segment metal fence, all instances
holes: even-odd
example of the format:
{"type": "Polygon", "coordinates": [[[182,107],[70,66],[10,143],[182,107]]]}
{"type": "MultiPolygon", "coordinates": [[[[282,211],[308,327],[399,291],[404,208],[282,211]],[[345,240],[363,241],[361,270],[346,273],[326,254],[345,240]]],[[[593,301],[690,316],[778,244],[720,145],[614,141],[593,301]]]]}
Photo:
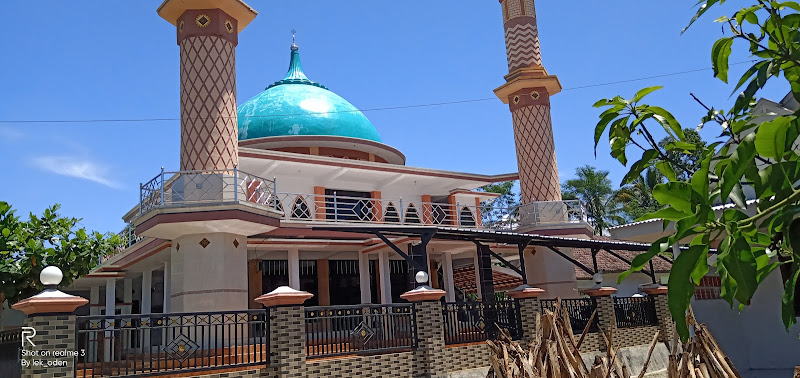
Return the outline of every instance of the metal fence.
{"type": "Polygon", "coordinates": [[[76,365],[76,375],[85,377],[146,376],[201,371],[234,366],[266,365],[269,357],[269,325],[268,310],[197,313],[102,316],[78,316],[76,330],[79,349],[83,351],[76,365]]]}
{"type": "Polygon", "coordinates": [[[140,185],[139,215],[144,214],[155,208],[188,206],[192,206],[213,203],[248,203],[269,208],[276,208],[275,187],[276,183],[274,179],[266,179],[235,169],[168,172],[163,171],[158,175],[146,183],[140,185]]]}
{"type": "Polygon", "coordinates": [[[392,304],[388,305],[319,306],[305,308],[307,358],[315,358],[357,354],[378,353],[412,349],[416,344],[415,312],[412,304],[392,304]]]}
{"type": "Polygon", "coordinates": [[[0,377],[16,378],[20,377],[22,372],[21,367],[21,352],[22,332],[20,328],[0,331],[0,377]]]}
{"type": "Polygon", "coordinates": [[[658,325],[654,299],[651,297],[647,296],[645,297],[614,297],[614,305],[616,320],[617,328],[623,328],[658,325]]]}
{"type": "MultiPolygon", "coordinates": [[[[578,298],[576,299],[562,299],[561,302],[562,309],[566,309],[567,313],[569,314],[571,326],[574,333],[582,333],[586,327],[592,314],[598,306],[594,298],[578,298]]],[[[540,300],[542,311],[547,310],[555,311],[556,299],[549,300],[540,300]]],[[[596,314],[589,328],[588,332],[597,332],[599,329],[598,317],[596,314]]]]}
{"type": "Polygon", "coordinates": [[[479,302],[474,303],[456,302],[443,304],[443,322],[446,344],[457,344],[477,342],[495,338],[499,335],[498,327],[507,331],[513,339],[520,339],[522,335],[522,329],[519,302],[514,300],[483,304],[479,302]]]}

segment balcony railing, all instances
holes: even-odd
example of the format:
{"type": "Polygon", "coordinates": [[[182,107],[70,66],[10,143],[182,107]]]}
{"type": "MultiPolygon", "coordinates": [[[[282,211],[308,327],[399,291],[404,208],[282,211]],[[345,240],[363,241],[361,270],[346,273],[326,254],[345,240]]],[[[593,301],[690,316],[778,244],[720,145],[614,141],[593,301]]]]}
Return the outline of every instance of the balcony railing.
{"type": "Polygon", "coordinates": [[[262,178],[239,170],[235,168],[225,170],[208,170],[169,172],[164,171],[146,183],[140,185],[139,216],[156,208],[191,206],[209,204],[232,203],[247,203],[270,208],[275,207],[275,180],[262,178]]]}

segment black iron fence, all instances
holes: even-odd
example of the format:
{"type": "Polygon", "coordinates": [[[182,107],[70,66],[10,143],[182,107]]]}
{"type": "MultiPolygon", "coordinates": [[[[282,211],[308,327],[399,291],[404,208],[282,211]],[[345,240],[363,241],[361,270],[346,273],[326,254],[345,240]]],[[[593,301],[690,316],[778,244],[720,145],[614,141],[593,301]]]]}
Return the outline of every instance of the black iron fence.
{"type": "Polygon", "coordinates": [[[443,308],[443,321],[446,344],[458,344],[476,342],[497,338],[499,332],[498,327],[509,332],[510,336],[515,340],[522,337],[522,329],[519,302],[514,300],[492,303],[466,302],[444,303],[443,308]]]}
{"type": "Polygon", "coordinates": [[[21,376],[21,352],[22,330],[19,328],[1,331],[0,332],[0,377],[17,378],[21,376]]]}
{"type": "Polygon", "coordinates": [[[647,296],[645,297],[614,297],[614,304],[617,328],[624,328],[646,326],[657,325],[658,323],[655,307],[655,303],[652,297],[647,296]]]}
{"type": "MultiPolygon", "coordinates": [[[[598,306],[594,298],[578,298],[576,299],[562,299],[561,304],[562,308],[567,310],[570,318],[570,322],[574,333],[582,333],[586,327],[593,313],[598,306]]],[[[547,310],[555,311],[556,299],[550,300],[540,300],[542,311],[547,310]]],[[[598,316],[595,315],[589,328],[588,332],[597,332],[599,329],[598,316]]]]}
{"type": "Polygon", "coordinates": [[[412,304],[393,304],[389,305],[318,306],[305,308],[307,358],[327,357],[353,354],[367,354],[412,349],[416,344],[415,312],[412,304]]]}
{"type": "Polygon", "coordinates": [[[269,325],[268,310],[252,310],[224,312],[103,316],[78,316],[76,329],[78,346],[81,351],[76,366],[76,375],[85,377],[146,376],[209,370],[234,366],[266,365],[269,357],[269,325]]]}

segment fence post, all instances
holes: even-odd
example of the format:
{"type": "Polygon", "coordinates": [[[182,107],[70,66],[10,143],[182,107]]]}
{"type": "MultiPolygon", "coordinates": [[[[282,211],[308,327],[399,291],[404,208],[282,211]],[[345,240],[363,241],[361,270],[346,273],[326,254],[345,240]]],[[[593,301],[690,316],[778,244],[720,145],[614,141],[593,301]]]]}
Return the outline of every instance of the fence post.
{"type": "Polygon", "coordinates": [[[18,302],[11,307],[27,314],[22,332],[22,346],[28,357],[23,357],[22,378],[45,377],[74,377],[77,357],[81,352],[77,349],[76,334],[76,317],[73,313],[76,308],[86,304],[88,300],[84,298],[65,294],[57,289],[63,277],[61,270],[54,266],[48,266],[40,273],[40,281],[45,286],[45,290],[30,298],[18,302]],[[35,359],[44,362],[44,366],[33,363],[35,359]],[[65,352],[78,354],[64,356],[60,353],[65,352]]]}
{"type": "Polygon", "coordinates": [[[641,290],[649,296],[653,297],[656,315],[658,322],[658,328],[660,332],[659,341],[666,342],[671,342],[675,331],[675,325],[668,307],[667,298],[667,294],[668,290],[667,286],[655,285],[650,285],[643,288],[641,290]]]}
{"type": "MultiPolygon", "coordinates": [[[[239,187],[238,178],[238,164],[235,164],[234,167],[233,171],[234,185],[234,202],[238,202],[238,191],[239,187]]],[[[246,190],[247,190],[245,186],[245,188],[245,197],[247,197],[248,196],[246,190]]]]}
{"type": "Polygon", "coordinates": [[[303,303],[314,295],[304,291],[298,291],[286,286],[282,286],[269,293],[256,298],[255,301],[269,308],[270,320],[270,357],[269,366],[278,378],[306,377],[306,338],[305,313],[303,303]]]}
{"type": "MultiPolygon", "coordinates": [[[[413,369],[415,377],[419,376],[424,377],[444,376],[446,372],[442,371],[445,344],[444,335],[442,306],[440,299],[446,294],[444,290],[434,289],[427,286],[420,286],[403,294],[400,297],[414,304],[415,317],[417,336],[417,345],[413,352],[413,369]]],[[[420,271],[417,275],[417,282],[427,282],[427,274],[420,271]]]]}
{"type": "Polygon", "coordinates": [[[538,297],[544,293],[544,289],[530,287],[524,284],[511,291],[507,292],[507,295],[514,299],[519,301],[521,324],[523,333],[521,341],[524,349],[528,348],[536,338],[537,333],[540,331],[538,315],[541,311],[541,309],[538,297]]]}
{"type": "MultiPolygon", "coordinates": [[[[616,322],[614,300],[611,295],[617,292],[617,289],[612,287],[598,287],[589,289],[583,291],[583,293],[591,297],[596,301],[598,324],[601,331],[608,335],[612,329],[616,328],[616,322]]],[[[601,349],[605,350],[606,347],[601,335],[601,349]]]]}

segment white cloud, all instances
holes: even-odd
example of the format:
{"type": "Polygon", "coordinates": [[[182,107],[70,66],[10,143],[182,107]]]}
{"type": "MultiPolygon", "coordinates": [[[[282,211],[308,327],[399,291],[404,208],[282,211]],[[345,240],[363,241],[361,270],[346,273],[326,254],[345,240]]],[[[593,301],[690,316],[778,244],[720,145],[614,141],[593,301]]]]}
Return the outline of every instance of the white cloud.
{"type": "Polygon", "coordinates": [[[41,156],[33,159],[33,163],[40,169],[60,175],[88,180],[111,188],[118,189],[122,188],[119,183],[108,178],[108,168],[89,160],[66,156],[41,156]]]}

